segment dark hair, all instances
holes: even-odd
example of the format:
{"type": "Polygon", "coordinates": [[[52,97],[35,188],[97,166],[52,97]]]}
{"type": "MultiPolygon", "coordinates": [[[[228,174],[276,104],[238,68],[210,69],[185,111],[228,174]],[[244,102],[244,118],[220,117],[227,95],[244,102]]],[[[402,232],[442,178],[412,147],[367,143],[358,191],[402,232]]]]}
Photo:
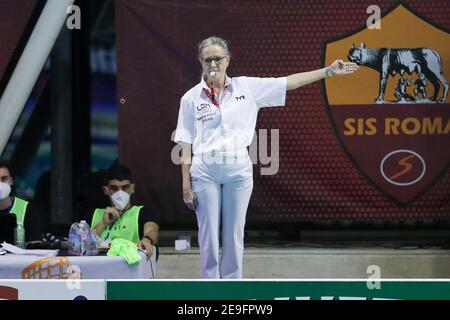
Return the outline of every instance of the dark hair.
{"type": "Polygon", "coordinates": [[[12,176],[12,174],[9,161],[8,161],[4,159],[0,159],[0,168],[5,168],[9,171],[9,175],[12,176]]]}
{"type": "Polygon", "coordinates": [[[114,180],[120,180],[120,181],[124,180],[128,180],[132,183],[134,183],[134,178],[130,169],[124,165],[116,164],[109,168],[105,173],[104,181],[105,185],[108,185],[109,181],[114,180]]]}

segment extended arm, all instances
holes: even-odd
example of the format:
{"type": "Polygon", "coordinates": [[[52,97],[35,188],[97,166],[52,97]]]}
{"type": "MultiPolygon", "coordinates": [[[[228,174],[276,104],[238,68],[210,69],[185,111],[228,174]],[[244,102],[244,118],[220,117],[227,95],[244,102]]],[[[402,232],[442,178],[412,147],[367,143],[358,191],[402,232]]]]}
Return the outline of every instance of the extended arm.
{"type": "Polygon", "coordinates": [[[287,78],[287,90],[293,90],[298,88],[309,84],[327,77],[327,69],[331,70],[330,71],[328,76],[337,75],[343,75],[350,74],[354,72],[359,69],[359,66],[354,63],[349,62],[345,62],[341,60],[335,60],[329,67],[307,72],[300,73],[289,75],[287,78]]]}

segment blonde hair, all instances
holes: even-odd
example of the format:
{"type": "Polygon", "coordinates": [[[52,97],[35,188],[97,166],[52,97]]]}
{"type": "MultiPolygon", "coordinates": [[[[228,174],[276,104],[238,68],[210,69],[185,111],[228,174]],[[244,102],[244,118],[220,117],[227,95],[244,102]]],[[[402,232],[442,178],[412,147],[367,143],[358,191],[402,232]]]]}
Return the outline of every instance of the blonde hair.
{"type": "Polygon", "coordinates": [[[215,45],[222,47],[226,54],[226,55],[230,56],[231,54],[229,49],[228,42],[224,39],[219,37],[213,36],[211,36],[199,42],[198,47],[198,57],[201,58],[202,50],[207,47],[215,45]]]}

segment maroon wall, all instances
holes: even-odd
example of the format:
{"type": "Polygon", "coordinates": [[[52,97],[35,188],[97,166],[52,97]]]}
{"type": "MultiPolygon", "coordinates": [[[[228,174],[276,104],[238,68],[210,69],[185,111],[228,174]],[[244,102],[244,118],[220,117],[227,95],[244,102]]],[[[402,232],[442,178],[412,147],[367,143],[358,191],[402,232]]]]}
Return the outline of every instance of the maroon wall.
{"type": "MultiPolygon", "coordinates": [[[[176,126],[180,96],[199,81],[200,66],[196,58],[196,43],[211,35],[222,36],[230,41],[232,54],[228,75],[280,76],[324,67],[326,44],[364,28],[368,15],[365,9],[374,2],[356,0],[316,1],[263,0],[259,1],[170,1],[115,0],[118,43],[119,156],[121,161],[130,166],[138,178],[138,200],[155,204],[166,223],[195,222],[195,217],[183,205],[181,191],[181,169],[171,162],[171,152],[174,146],[171,135],[176,126]]],[[[403,204],[371,181],[351,158],[338,138],[328,111],[324,82],[318,82],[287,94],[286,108],[261,110],[257,128],[280,129],[280,168],[275,176],[260,176],[260,164],[254,166],[255,186],[248,214],[248,221],[267,221],[362,220],[445,219],[450,218],[450,179],[447,158],[443,168],[427,187],[403,204]]],[[[429,1],[405,1],[406,6],[448,32],[450,28],[450,4],[447,0],[429,1]]],[[[397,4],[393,1],[377,1],[384,15],[397,4]]],[[[441,148],[450,148],[449,134],[447,135],[441,148]]],[[[443,64],[450,64],[450,55],[448,51],[443,57],[443,64]]],[[[443,114],[449,118],[449,106],[443,114]]]]}

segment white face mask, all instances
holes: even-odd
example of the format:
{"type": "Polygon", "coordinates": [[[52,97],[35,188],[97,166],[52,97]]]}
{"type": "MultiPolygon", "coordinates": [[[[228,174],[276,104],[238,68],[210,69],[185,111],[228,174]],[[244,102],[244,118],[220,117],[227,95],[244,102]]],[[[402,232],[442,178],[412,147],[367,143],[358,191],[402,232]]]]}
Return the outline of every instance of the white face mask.
{"type": "Polygon", "coordinates": [[[117,209],[122,210],[127,206],[130,200],[130,195],[127,193],[121,190],[112,195],[111,198],[112,201],[114,205],[117,209]]]}
{"type": "Polygon", "coordinates": [[[0,201],[4,200],[5,199],[9,196],[11,192],[11,188],[9,184],[2,182],[0,182],[0,201]]]}

